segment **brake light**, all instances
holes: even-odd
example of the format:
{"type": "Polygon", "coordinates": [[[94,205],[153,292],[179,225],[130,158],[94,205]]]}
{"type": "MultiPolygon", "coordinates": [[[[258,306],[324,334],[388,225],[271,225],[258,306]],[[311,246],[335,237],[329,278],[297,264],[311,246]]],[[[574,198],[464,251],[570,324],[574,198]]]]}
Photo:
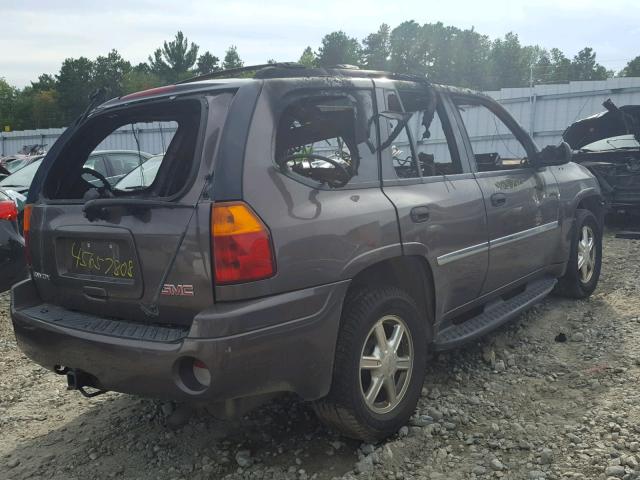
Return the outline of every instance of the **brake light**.
{"type": "Polygon", "coordinates": [[[32,204],[28,204],[24,206],[23,215],[23,236],[25,243],[25,249],[24,247],[25,255],[25,259],[28,266],[31,266],[32,262],[31,254],[30,249],[30,228],[32,208],[33,206],[32,204]]]}
{"type": "Polygon", "coordinates": [[[257,215],[244,202],[227,202],[214,204],[212,209],[211,220],[212,250],[215,280],[217,284],[235,283],[253,281],[271,277],[275,272],[271,240],[269,231],[257,215]]]}
{"type": "Polygon", "coordinates": [[[18,214],[16,205],[11,199],[6,201],[0,201],[0,220],[16,221],[18,214]]]}
{"type": "Polygon", "coordinates": [[[171,92],[177,88],[173,85],[166,86],[158,87],[137,92],[126,95],[121,97],[121,100],[131,100],[139,98],[151,97],[152,96],[159,95],[171,92]]]}

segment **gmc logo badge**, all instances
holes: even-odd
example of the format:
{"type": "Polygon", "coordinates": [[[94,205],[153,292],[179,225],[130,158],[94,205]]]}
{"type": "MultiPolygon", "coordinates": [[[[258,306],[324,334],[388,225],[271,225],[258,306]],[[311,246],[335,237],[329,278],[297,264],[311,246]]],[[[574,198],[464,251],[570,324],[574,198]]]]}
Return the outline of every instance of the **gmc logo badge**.
{"type": "Polygon", "coordinates": [[[193,285],[189,284],[180,284],[176,285],[172,284],[164,284],[162,289],[161,294],[167,296],[194,296],[194,290],[193,285]]]}

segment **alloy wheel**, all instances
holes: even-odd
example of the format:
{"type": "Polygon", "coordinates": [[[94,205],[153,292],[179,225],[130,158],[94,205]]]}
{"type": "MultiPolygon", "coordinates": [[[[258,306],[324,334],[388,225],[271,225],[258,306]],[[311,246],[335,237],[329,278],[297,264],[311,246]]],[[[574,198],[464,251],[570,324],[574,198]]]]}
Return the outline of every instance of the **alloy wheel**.
{"type": "Polygon", "coordinates": [[[366,405],[373,413],[384,414],[394,409],[403,399],[410,383],[414,361],[414,350],[410,332],[405,322],[399,317],[395,315],[386,315],[379,319],[371,329],[366,338],[360,357],[360,390],[366,405]]]}
{"type": "Polygon", "coordinates": [[[583,225],[580,235],[578,246],[578,268],[580,276],[580,281],[584,284],[588,283],[591,279],[594,272],[596,261],[595,235],[591,227],[587,225],[583,225]]]}

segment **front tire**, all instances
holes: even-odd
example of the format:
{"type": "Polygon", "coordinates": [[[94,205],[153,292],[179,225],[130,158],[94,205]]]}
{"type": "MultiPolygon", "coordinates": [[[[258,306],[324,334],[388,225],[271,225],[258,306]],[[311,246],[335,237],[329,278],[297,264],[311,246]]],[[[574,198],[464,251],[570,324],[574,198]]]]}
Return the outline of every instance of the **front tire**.
{"type": "Polygon", "coordinates": [[[372,290],[362,291],[348,298],[343,311],[341,328],[338,337],[331,390],[326,397],[314,403],[314,408],[319,418],[329,426],[352,438],[374,443],[392,434],[405,424],[415,410],[424,379],[427,355],[427,335],[426,320],[421,316],[414,300],[404,291],[394,287],[382,287],[372,290]]]}
{"type": "Polygon", "coordinates": [[[556,290],[560,295],[572,298],[581,299],[589,297],[597,286],[601,270],[602,252],[602,229],[595,215],[588,210],[578,209],[576,213],[570,256],[565,275],[559,280],[556,290]]]}

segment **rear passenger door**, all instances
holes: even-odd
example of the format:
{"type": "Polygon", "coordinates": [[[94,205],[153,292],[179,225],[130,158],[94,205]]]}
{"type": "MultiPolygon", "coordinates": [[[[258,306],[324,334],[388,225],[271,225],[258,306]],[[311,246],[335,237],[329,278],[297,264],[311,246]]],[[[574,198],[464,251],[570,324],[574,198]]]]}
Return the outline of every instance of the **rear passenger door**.
{"type": "Polygon", "coordinates": [[[548,168],[531,168],[527,159],[536,154],[533,142],[504,109],[489,99],[473,95],[459,95],[452,98],[456,107],[456,115],[460,124],[476,179],[482,191],[488,219],[489,237],[489,270],[482,294],[488,293],[517,281],[544,268],[550,264],[559,244],[558,212],[559,206],[557,182],[548,168]]]}
{"type": "Polygon", "coordinates": [[[482,195],[464,155],[459,155],[462,144],[460,133],[449,122],[450,111],[443,99],[429,87],[413,83],[376,80],[378,88],[378,103],[382,146],[397,128],[399,121],[393,119],[393,112],[403,111],[411,115],[405,127],[381,153],[383,186],[383,191],[396,207],[405,255],[418,255],[426,258],[433,272],[436,294],[436,318],[475,299],[479,295],[488,265],[487,242],[487,226],[482,195]],[[435,113],[429,104],[434,95],[437,103],[435,113]]]}

